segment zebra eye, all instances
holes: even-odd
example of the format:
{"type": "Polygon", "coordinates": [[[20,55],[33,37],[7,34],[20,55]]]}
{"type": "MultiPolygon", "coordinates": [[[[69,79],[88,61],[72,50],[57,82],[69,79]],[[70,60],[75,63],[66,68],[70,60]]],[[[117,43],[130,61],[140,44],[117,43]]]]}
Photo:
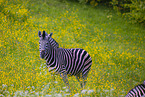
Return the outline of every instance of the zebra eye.
{"type": "Polygon", "coordinates": [[[48,43],[46,43],[46,47],[48,47],[48,43]]]}

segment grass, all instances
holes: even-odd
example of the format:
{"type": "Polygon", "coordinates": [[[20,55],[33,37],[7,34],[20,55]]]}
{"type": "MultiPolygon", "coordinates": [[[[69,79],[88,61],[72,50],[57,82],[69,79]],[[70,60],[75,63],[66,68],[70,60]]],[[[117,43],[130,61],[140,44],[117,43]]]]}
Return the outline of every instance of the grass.
{"type": "Polygon", "coordinates": [[[94,8],[88,5],[81,5],[74,2],[70,2],[66,1],[61,2],[56,0],[42,0],[44,1],[36,0],[27,0],[23,1],[19,0],[10,1],[2,0],[0,3],[1,14],[0,43],[1,54],[0,59],[0,96],[67,96],[80,96],[103,97],[107,96],[111,97],[118,96],[125,96],[129,90],[139,83],[142,83],[145,78],[144,73],[145,75],[145,48],[144,50],[145,44],[145,29],[139,25],[135,25],[129,24],[127,20],[122,18],[116,14],[113,10],[104,6],[98,6],[94,8]],[[70,94],[65,91],[66,90],[65,85],[62,80],[59,76],[55,76],[55,81],[46,68],[44,60],[40,59],[39,54],[39,43],[38,30],[44,30],[49,33],[53,32],[53,38],[59,43],[60,47],[69,48],[82,48],[86,50],[91,56],[93,61],[92,67],[88,77],[88,81],[86,87],[87,92],[82,94],[79,84],[75,78],[76,77],[69,77],[69,81],[72,92],[70,94]]]}

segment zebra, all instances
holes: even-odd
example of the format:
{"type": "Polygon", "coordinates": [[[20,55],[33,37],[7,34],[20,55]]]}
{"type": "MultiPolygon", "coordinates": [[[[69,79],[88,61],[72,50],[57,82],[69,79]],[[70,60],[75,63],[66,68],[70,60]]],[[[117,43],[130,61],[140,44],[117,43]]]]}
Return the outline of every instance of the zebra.
{"type": "Polygon", "coordinates": [[[49,72],[54,72],[52,73],[59,74],[61,76],[64,82],[68,88],[68,89],[70,93],[70,88],[67,76],[75,76],[78,81],[79,82],[81,87],[84,88],[86,84],[87,76],[90,70],[92,64],[92,60],[90,56],[84,49],[78,48],[70,49],[66,49],[59,47],[59,44],[51,37],[53,33],[47,34],[44,30],[42,34],[41,35],[41,31],[38,31],[38,35],[40,39],[39,42],[39,46],[40,56],[41,58],[46,60],[46,64],[49,70],[49,72]]]}
{"type": "Polygon", "coordinates": [[[145,97],[145,82],[144,80],[143,84],[140,84],[136,86],[128,92],[128,94],[124,97],[145,97]]]}

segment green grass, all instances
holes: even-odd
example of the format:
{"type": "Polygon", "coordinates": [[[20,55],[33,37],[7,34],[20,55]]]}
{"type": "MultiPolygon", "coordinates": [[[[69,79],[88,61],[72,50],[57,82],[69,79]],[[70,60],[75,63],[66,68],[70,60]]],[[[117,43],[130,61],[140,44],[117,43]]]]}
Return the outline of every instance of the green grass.
{"type": "Polygon", "coordinates": [[[0,8],[2,10],[0,13],[1,18],[0,23],[1,23],[0,34],[0,47],[1,51],[0,62],[0,95],[9,96],[52,96],[67,96],[68,92],[65,92],[65,85],[62,80],[59,76],[55,76],[55,83],[53,78],[47,70],[44,60],[40,59],[39,54],[39,42],[38,32],[39,30],[43,31],[44,30],[48,33],[53,32],[53,38],[59,43],[60,47],[69,48],[83,48],[91,55],[93,63],[88,78],[87,84],[85,89],[88,90],[84,95],[81,91],[79,84],[75,78],[76,77],[69,77],[69,81],[71,89],[69,96],[73,96],[78,94],[80,97],[84,96],[97,97],[101,97],[110,96],[108,97],[124,96],[132,88],[136,85],[143,82],[145,79],[145,64],[145,43],[145,29],[138,25],[129,24],[128,20],[124,19],[116,14],[112,9],[104,6],[99,5],[95,8],[88,5],[81,5],[75,2],[64,1],[62,2],[55,0],[42,0],[44,1],[36,0],[30,0],[23,1],[19,0],[15,1],[10,1],[2,0],[0,3],[1,7],[0,8]],[[93,92],[89,94],[89,90],[93,90],[93,92]],[[14,8],[11,10],[9,9],[14,8]]]}

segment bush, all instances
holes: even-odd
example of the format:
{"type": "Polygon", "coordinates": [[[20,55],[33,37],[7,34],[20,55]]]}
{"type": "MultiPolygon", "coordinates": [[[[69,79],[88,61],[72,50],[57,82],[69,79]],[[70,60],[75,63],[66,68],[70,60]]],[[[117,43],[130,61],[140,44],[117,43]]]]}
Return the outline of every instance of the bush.
{"type": "Polygon", "coordinates": [[[145,23],[145,1],[134,1],[132,0],[132,3],[130,4],[125,4],[125,7],[129,7],[130,8],[130,12],[125,13],[123,14],[127,16],[130,17],[132,23],[145,23]]]}
{"type": "Polygon", "coordinates": [[[116,10],[118,14],[122,15],[129,18],[129,22],[132,23],[134,23],[145,24],[145,8],[144,4],[145,6],[145,1],[143,0],[74,0],[76,1],[80,2],[78,3],[87,4],[85,3],[89,4],[93,6],[97,6],[99,4],[103,4],[109,6],[111,5],[112,6],[114,10],[116,10]]]}
{"type": "Polygon", "coordinates": [[[80,2],[78,3],[87,4],[85,3],[92,5],[92,6],[96,6],[100,3],[103,4],[101,3],[106,4],[110,4],[108,3],[112,0],[74,0],[76,1],[80,2]]]}
{"type": "Polygon", "coordinates": [[[122,13],[124,17],[125,16],[129,17],[129,21],[132,23],[141,23],[145,24],[145,8],[144,4],[145,6],[145,1],[141,0],[143,1],[139,0],[112,0],[110,3],[113,7],[118,13],[122,13]]]}

